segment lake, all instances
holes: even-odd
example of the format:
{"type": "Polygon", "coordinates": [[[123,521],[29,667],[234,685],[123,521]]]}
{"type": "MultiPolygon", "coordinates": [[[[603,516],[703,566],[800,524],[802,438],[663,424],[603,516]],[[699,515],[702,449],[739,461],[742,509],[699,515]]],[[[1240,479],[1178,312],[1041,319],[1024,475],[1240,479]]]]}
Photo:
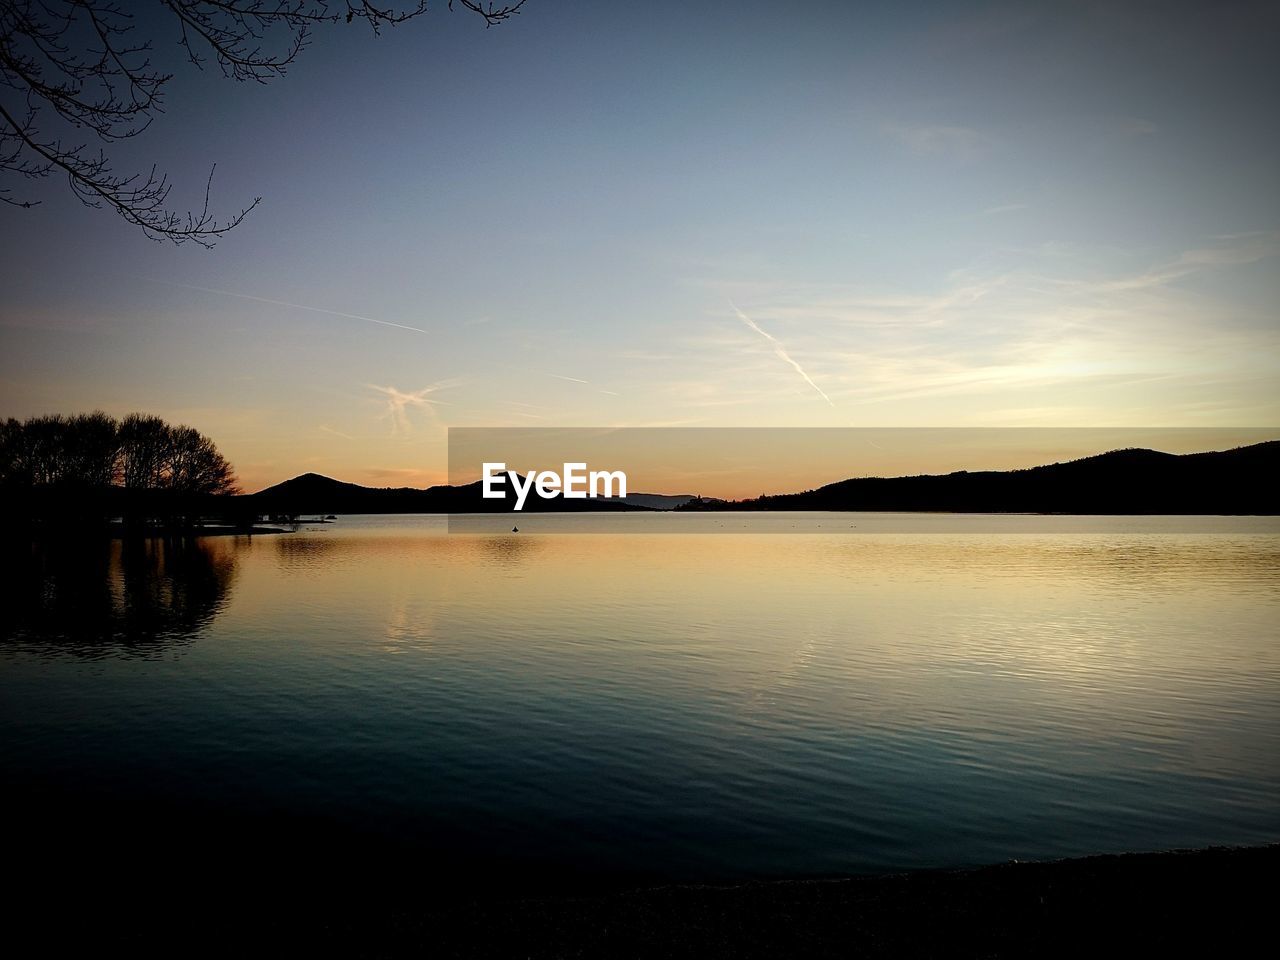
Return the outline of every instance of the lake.
{"type": "Polygon", "coordinates": [[[5,804],[28,864],[87,857],[182,864],[214,855],[254,866],[402,863],[439,882],[590,885],[819,876],[1280,839],[1280,523],[1273,518],[1125,518],[718,514],[705,516],[519,517],[520,532],[451,532],[444,517],[348,517],[281,535],[9,548],[0,616],[0,746],[5,804]]]}

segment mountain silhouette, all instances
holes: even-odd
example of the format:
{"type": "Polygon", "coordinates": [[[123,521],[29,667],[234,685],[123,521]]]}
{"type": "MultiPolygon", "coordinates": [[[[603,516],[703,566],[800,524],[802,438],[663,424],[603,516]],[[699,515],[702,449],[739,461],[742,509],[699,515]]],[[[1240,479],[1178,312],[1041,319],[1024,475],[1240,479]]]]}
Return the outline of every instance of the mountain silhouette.
{"type": "MultiPolygon", "coordinates": [[[[1010,471],[959,471],[941,475],[851,478],[806,491],[735,501],[662,494],[634,494],[626,498],[527,497],[522,512],[715,511],[872,511],[1095,514],[1204,514],[1279,515],[1275,477],[1280,471],[1280,440],[1223,451],[1177,455],[1145,449],[1122,449],[1076,460],[1010,471]]],[[[504,484],[504,498],[483,498],[481,481],[455,486],[372,488],[309,472],[250,495],[177,494],[167,491],[128,491],[116,487],[69,491],[57,487],[10,491],[8,535],[156,530],[208,532],[210,523],[249,532],[261,516],[290,520],[304,515],[421,513],[454,514],[515,512],[516,494],[504,484]],[[135,526],[108,523],[111,517],[133,518],[135,526]]]]}
{"type": "Polygon", "coordinates": [[[676,495],[644,493],[630,493],[625,497],[603,498],[591,498],[597,502],[603,499],[607,501],[617,502],[662,511],[674,510],[695,499],[695,495],[687,494],[676,495]]]}
{"type": "MultiPolygon", "coordinates": [[[[509,484],[503,485],[504,499],[483,498],[481,481],[463,485],[438,485],[424,489],[407,487],[391,488],[371,488],[313,473],[307,473],[240,499],[261,513],[275,515],[378,513],[480,513],[513,512],[516,498],[509,484]]],[[[522,512],[644,511],[652,508],[643,504],[617,499],[566,499],[558,495],[546,499],[531,493],[526,500],[522,512]]]]}
{"type": "Polygon", "coordinates": [[[1096,514],[1277,514],[1276,474],[1280,465],[1280,440],[1223,451],[1177,455],[1139,448],[1123,449],[1075,460],[1011,471],[982,471],[890,478],[867,477],[848,479],[798,493],[765,496],[743,501],[696,501],[679,508],[683,510],[792,510],[988,512],[1096,514]]]}

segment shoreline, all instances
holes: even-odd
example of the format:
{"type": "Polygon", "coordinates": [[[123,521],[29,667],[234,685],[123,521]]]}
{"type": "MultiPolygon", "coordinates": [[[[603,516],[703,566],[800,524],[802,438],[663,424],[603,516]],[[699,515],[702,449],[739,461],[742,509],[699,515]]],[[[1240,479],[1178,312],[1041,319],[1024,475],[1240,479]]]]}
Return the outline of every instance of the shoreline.
{"type": "Polygon", "coordinates": [[[327,920],[323,941],[341,953],[371,952],[383,955],[566,957],[632,957],[1019,956],[1180,953],[1196,944],[1222,951],[1235,939],[1241,948],[1269,930],[1270,883],[1280,865],[1280,843],[1271,846],[1135,853],[832,879],[763,881],[727,886],[677,885],[574,897],[563,896],[391,910],[387,915],[338,913],[327,920]]]}
{"type": "MultiPolygon", "coordinates": [[[[350,513],[334,519],[300,519],[296,522],[266,521],[249,526],[213,523],[205,526],[127,528],[118,523],[30,526],[9,524],[0,534],[9,541],[82,543],[117,540],[196,539],[211,537],[265,536],[296,533],[307,527],[340,525],[343,518],[423,518],[455,523],[466,533],[502,533],[508,521],[540,525],[529,532],[563,532],[553,525],[569,523],[568,532],[582,532],[579,524],[585,519],[616,525],[619,531],[633,528],[636,517],[677,527],[717,521],[769,518],[775,521],[789,519],[822,527],[814,518],[851,517],[882,525],[904,518],[962,524],[953,530],[915,530],[902,532],[971,532],[970,527],[983,522],[1002,523],[1012,520],[1058,522],[1096,522],[1108,526],[1097,532],[1112,532],[1110,525],[1169,521],[1188,524],[1211,522],[1234,524],[1249,521],[1275,523],[1280,514],[1268,513],[1245,514],[1117,513],[1054,513],[1003,511],[986,512],[927,510],[728,510],[706,511],[657,510],[615,511],[464,513],[456,512],[350,513]]],[[[863,532],[899,532],[882,529],[863,532]]],[[[601,528],[587,532],[610,532],[601,528]]],[[[1189,529],[1185,532],[1214,532],[1189,529]]],[[[714,532],[696,529],[692,532],[714,532]]]]}
{"type": "Polygon", "coordinates": [[[314,875],[260,889],[233,884],[205,891],[188,887],[169,910],[149,909],[144,917],[123,916],[111,903],[99,902],[73,923],[43,929],[48,947],[80,935],[96,944],[126,943],[134,953],[164,955],[197,932],[197,954],[314,954],[339,956],[684,957],[978,957],[1235,955],[1270,932],[1271,883],[1280,865],[1280,842],[1268,845],[1124,854],[829,879],[754,881],[730,886],[676,885],[572,895],[497,895],[455,884],[424,866],[388,862],[382,870],[347,873],[328,882],[314,875]]]}

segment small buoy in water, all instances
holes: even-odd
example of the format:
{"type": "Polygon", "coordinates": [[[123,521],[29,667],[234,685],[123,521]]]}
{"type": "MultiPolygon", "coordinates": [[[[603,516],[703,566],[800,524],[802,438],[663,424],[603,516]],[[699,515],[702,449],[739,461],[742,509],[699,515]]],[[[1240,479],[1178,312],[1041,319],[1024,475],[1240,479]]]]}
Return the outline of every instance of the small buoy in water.
{"type": "Polygon", "coordinates": [[[513,527],[512,532],[519,532],[519,531],[518,527],[513,527]]]}

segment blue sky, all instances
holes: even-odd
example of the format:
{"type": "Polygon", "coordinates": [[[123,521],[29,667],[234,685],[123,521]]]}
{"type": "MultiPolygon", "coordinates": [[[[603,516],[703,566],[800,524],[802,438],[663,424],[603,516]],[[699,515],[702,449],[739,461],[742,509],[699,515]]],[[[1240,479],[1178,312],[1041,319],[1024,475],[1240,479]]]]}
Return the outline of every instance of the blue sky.
{"type": "MultiPolygon", "coordinates": [[[[5,295],[0,302],[0,414],[141,409],[193,424],[217,439],[250,489],[311,469],[366,483],[424,483],[444,477],[447,425],[966,426],[1260,426],[1278,423],[1277,358],[1280,354],[1280,129],[1276,7],[1262,4],[620,4],[529,0],[522,15],[495,29],[441,7],[376,39],[352,27],[320,31],[288,76],[262,87],[180,70],[164,117],[117,156],[161,164],[178,185],[173,200],[196,200],[215,160],[214,202],[229,212],[260,194],[262,206],[212,250],[152,244],[108,212],[84,210],[56,181],[39,186],[40,208],[0,210],[5,295]]],[[[164,19],[155,19],[160,54],[173,56],[164,19]]]]}

